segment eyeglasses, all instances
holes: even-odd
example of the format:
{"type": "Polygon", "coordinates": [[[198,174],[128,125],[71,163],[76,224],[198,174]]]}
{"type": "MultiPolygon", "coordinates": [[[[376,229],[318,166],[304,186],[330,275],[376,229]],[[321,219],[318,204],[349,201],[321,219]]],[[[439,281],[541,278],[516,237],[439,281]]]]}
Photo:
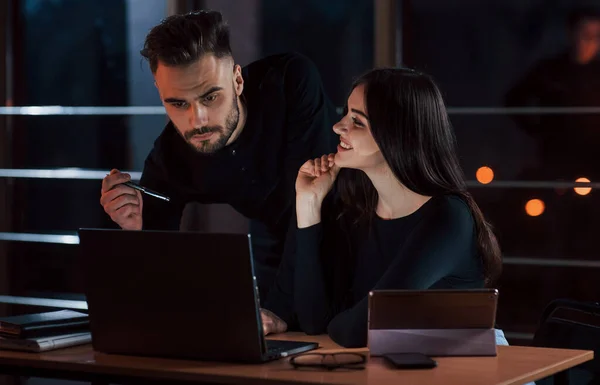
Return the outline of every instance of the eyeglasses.
{"type": "Polygon", "coordinates": [[[354,370],[363,370],[367,361],[366,355],[354,353],[308,353],[295,356],[290,359],[290,364],[296,369],[322,369],[333,370],[337,369],[354,370]]]}

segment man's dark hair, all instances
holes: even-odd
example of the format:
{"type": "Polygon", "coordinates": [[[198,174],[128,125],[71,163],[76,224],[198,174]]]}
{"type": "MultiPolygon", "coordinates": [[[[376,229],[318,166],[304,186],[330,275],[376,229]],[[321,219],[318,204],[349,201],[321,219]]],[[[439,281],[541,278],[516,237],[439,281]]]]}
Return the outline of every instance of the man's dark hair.
{"type": "Polygon", "coordinates": [[[142,56],[148,60],[152,73],[156,72],[159,61],[167,66],[185,66],[198,60],[204,55],[211,54],[219,58],[233,55],[230,47],[229,26],[223,21],[221,13],[216,11],[199,11],[180,15],[173,15],[166,18],[159,24],[152,28],[146,37],[144,47],[140,52],[142,56]]]}
{"type": "Polygon", "coordinates": [[[582,21],[595,20],[600,21],[600,9],[592,7],[579,7],[572,10],[568,13],[567,22],[567,26],[570,31],[573,31],[582,21]]]}

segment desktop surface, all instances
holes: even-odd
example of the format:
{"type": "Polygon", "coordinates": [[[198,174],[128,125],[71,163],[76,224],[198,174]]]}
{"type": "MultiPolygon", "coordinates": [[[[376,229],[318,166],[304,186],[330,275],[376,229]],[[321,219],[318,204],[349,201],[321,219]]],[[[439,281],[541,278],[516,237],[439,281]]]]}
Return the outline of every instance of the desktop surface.
{"type": "MultiPolygon", "coordinates": [[[[167,380],[171,383],[178,382],[261,384],[389,384],[403,383],[420,384],[442,383],[447,384],[524,384],[553,374],[593,359],[593,351],[538,348],[514,346],[498,346],[498,357],[437,357],[438,368],[426,370],[402,370],[392,369],[379,357],[371,358],[365,370],[349,371],[301,371],[293,369],[286,358],[263,364],[222,363],[115,355],[94,352],[90,344],[40,354],[18,352],[0,351],[0,370],[7,374],[27,373],[31,376],[92,380],[96,379],[116,382],[134,380],[167,380]]],[[[346,351],[368,353],[367,349],[342,349],[325,336],[309,336],[299,333],[287,333],[271,337],[275,339],[317,341],[323,347],[313,352],[333,352],[346,351]]]]}

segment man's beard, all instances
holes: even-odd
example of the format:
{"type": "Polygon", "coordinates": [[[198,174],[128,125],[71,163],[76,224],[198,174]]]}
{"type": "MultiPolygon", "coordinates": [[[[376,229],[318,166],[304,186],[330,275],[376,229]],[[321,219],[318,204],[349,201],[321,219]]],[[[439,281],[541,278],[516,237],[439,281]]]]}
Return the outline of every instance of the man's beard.
{"type": "Polygon", "coordinates": [[[215,126],[196,128],[184,134],[184,137],[186,141],[196,152],[206,154],[212,154],[225,147],[228,141],[237,127],[239,120],[239,107],[237,101],[237,96],[235,92],[233,94],[232,106],[226,119],[225,126],[215,126]],[[202,134],[213,132],[219,136],[215,142],[211,142],[210,139],[203,141],[198,144],[193,144],[191,141],[194,135],[202,135],[202,134]]]}

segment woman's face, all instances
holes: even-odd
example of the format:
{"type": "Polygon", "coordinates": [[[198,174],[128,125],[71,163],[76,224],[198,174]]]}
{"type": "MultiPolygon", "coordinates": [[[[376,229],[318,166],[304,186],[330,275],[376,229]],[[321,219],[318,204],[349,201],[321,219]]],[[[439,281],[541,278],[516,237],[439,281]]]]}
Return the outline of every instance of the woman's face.
{"type": "Polygon", "coordinates": [[[340,136],[340,143],[337,148],[337,152],[335,156],[335,162],[339,167],[359,169],[363,170],[379,166],[384,160],[383,156],[371,133],[370,123],[366,109],[365,96],[365,89],[364,85],[358,85],[352,92],[347,101],[347,114],[337,123],[333,127],[334,132],[340,136]]]}

